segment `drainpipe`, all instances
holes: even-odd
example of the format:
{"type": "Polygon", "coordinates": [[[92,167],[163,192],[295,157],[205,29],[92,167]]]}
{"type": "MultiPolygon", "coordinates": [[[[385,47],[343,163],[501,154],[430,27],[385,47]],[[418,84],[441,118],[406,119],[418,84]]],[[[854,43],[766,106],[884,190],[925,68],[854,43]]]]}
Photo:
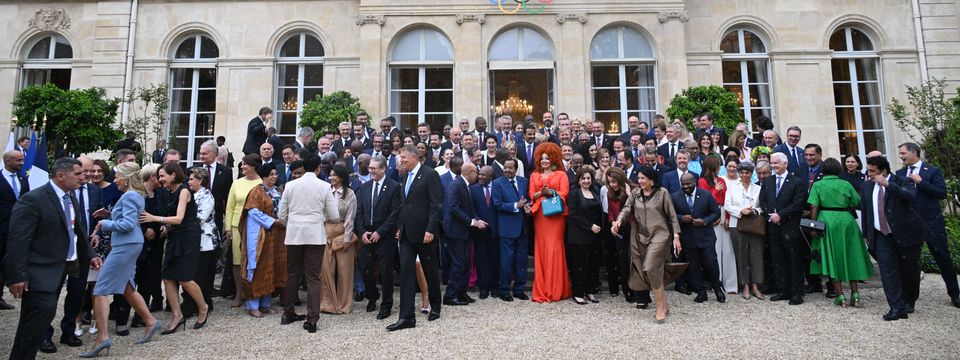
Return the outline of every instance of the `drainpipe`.
{"type": "Polygon", "coordinates": [[[122,104],[120,123],[122,124],[127,118],[130,105],[126,100],[126,96],[132,87],[132,76],[135,50],[134,48],[135,44],[138,7],[138,0],[132,0],[131,2],[130,17],[128,29],[128,37],[124,75],[123,96],[124,100],[122,104]]]}
{"type": "Polygon", "coordinates": [[[921,80],[924,82],[929,81],[929,77],[925,47],[925,44],[923,36],[922,19],[920,8],[919,0],[912,0],[912,8],[917,46],[921,76],[921,80]]]}

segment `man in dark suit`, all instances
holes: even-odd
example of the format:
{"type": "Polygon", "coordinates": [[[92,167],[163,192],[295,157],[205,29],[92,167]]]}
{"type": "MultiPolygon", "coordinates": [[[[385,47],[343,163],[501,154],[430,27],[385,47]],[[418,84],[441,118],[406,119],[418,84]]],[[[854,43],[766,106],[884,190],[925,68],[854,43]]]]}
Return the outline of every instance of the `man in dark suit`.
{"type": "Polygon", "coordinates": [[[465,293],[468,286],[471,267],[470,264],[471,228],[482,230],[488,225],[477,217],[469,188],[476,181],[477,169],[473,163],[464,163],[459,174],[449,186],[445,187],[443,228],[447,240],[451,263],[448,285],[443,300],[443,305],[466,305],[475,301],[465,293]]]}
{"type": "Polygon", "coordinates": [[[534,123],[529,122],[524,125],[523,141],[517,143],[516,150],[516,156],[524,166],[524,177],[528,179],[532,171],[536,166],[536,162],[533,158],[536,146],[535,142],[536,136],[536,127],[534,123]]]}
{"type": "MultiPolygon", "coordinates": [[[[439,243],[440,253],[440,263],[441,279],[444,284],[448,283],[450,269],[451,265],[450,254],[448,250],[448,244],[442,224],[445,219],[442,215],[440,221],[439,233],[435,234],[439,243]]],[[[449,171],[440,176],[440,181],[442,189],[448,188],[452,184],[454,179],[460,174],[464,162],[461,157],[455,156],[448,161],[449,171]]],[[[444,202],[443,212],[448,211],[444,202]]],[[[443,190],[442,198],[446,196],[446,191],[443,190]]]]}
{"type": "Polygon", "coordinates": [[[759,198],[759,205],[768,221],[766,229],[766,238],[769,243],[776,283],[779,287],[777,295],[770,297],[772,301],[788,300],[791,305],[803,304],[804,291],[802,287],[805,271],[806,262],[804,254],[809,251],[800,234],[799,225],[806,202],[806,184],[800,179],[790,174],[787,169],[787,156],[782,153],[772,153],[770,165],[774,172],[763,181],[759,198]]]}
{"type": "Polygon", "coordinates": [[[664,159],[664,165],[672,169],[677,167],[676,162],[674,158],[679,151],[684,148],[684,143],[680,138],[679,140],[680,130],[675,126],[671,125],[666,127],[666,134],[665,132],[666,143],[659,145],[657,149],[658,155],[664,159]]]}
{"type": "Polygon", "coordinates": [[[367,135],[366,128],[362,125],[356,123],[352,125],[353,140],[360,142],[361,150],[363,151],[374,148],[371,137],[367,135]]]}
{"type": "Polygon", "coordinates": [[[653,168],[661,177],[665,172],[669,171],[665,166],[659,163],[659,155],[655,149],[646,149],[643,153],[643,165],[653,168]]]}
{"type": "Polygon", "coordinates": [[[725,292],[719,277],[719,268],[716,250],[716,236],[713,229],[713,225],[720,217],[720,209],[712,195],[705,190],[697,188],[697,180],[693,173],[686,173],[681,178],[682,190],[672,194],[672,200],[680,223],[682,251],[688,260],[689,266],[687,270],[692,289],[697,295],[694,302],[701,303],[707,300],[707,295],[705,283],[710,285],[713,289],[718,302],[725,303],[725,292]]]}
{"type": "Polygon", "coordinates": [[[436,170],[420,166],[416,146],[404,146],[400,152],[400,163],[397,168],[403,168],[406,174],[401,184],[403,188],[403,200],[399,217],[399,230],[401,282],[400,312],[398,321],[386,328],[391,331],[415,327],[414,306],[417,285],[415,263],[418,255],[427,282],[431,310],[427,321],[439,319],[441,307],[441,296],[437,258],[437,242],[433,239],[439,228],[442,204],[441,186],[436,170]]]}
{"type": "MultiPolygon", "coordinates": [[[[208,174],[208,188],[213,196],[214,200],[214,217],[218,230],[222,234],[225,230],[222,225],[225,212],[227,199],[233,182],[232,171],[223,164],[219,164],[216,160],[218,149],[217,144],[213,141],[206,141],[201,146],[199,151],[200,161],[198,165],[205,169],[208,174]]],[[[233,274],[229,266],[223,272],[220,290],[220,296],[225,297],[230,297],[235,296],[236,292],[235,283],[233,279],[233,274]]],[[[208,298],[212,295],[213,289],[203,289],[205,299],[209,300],[208,298]]],[[[228,245],[225,250],[228,253],[226,259],[232,259],[231,249],[228,245]]],[[[194,302],[189,296],[184,298],[184,304],[194,302]]],[[[212,308],[213,304],[207,303],[212,308]]]]}
{"type": "Polygon", "coordinates": [[[391,140],[395,137],[402,135],[402,132],[395,125],[397,120],[392,116],[388,116],[380,120],[380,133],[385,136],[385,141],[389,142],[391,140]]]}
{"type": "MultiPolygon", "coordinates": [[[[3,261],[6,251],[6,247],[11,211],[14,205],[20,197],[29,191],[29,184],[25,177],[18,175],[24,163],[24,157],[23,153],[17,150],[12,150],[5,153],[3,157],[4,166],[1,172],[5,181],[0,181],[0,284],[3,284],[3,261]]],[[[0,310],[10,310],[15,309],[13,305],[9,304],[2,299],[2,290],[0,290],[0,310]]]]}
{"type": "Polygon", "coordinates": [[[915,235],[923,232],[922,221],[910,207],[917,191],[912,182],[904,178],[891,174],[889,162],[884,156],[867,157],[867,173],[869,180],[864,182],[860,190],[861,198],[862,228],[870,252],[878,262],[884,293],[890,309],[882,318],[887,321],[906,319],[913,310],[915,302],[919,294],[920,272],[920,256],[924,238],[915,235]]]}
{"type": "Polygon", "coordinates": [[[292,145],[293,145],[295,151],[299,151],[304,148],[311,149],[308,151],[316,151],[316,144],[313,140],[314,130],[310,127],[302,127],[300,130],[296,139],[292,145]]]}
{"type": "Polygon", "coordinates": [[[780,152],[786,154],[788,157],[788,171],[795,176],[802,178],[804,174],[800,174],[800,169],[805,168],[806,163],[804,157],[804,149],[799,146],[802,132],[800,128],[796,126],[792,126],[787,129],[787,142],[776,145],[773,149],[773,152],[780,152]]]}
{"type": "Polygon", "coordinates": [[[366,112],[362,111],[356,114],[354,124],[361,126],[367,138],[372,138],[376,132],[374,128],[369,127],[369,116],[366,112]]]}
{"type": "Polygon", "coordinates": [[[921,149],[919,145],[910,142],[899,145],[899,156],[906,167],[897,171],[897,176],[903,177],[913,182],[917,191],[915,199],[911,204],[916,213],[924,220],[924,238],[930,251],[940,270],[953,306],[960,308],[960,288],[958,284],[956,270],[953,266],[947,243],[946,229],[940,202],[947,197],[946,186],[942,170],[921,160],[921,149]]]}
{"type": "Polygon", "coordinates": [[[494,166],[485,166],[479,169],[477,183],[470,187],[471,198],[477,218],[485,222],[488,227],[479,231],[470,231],[473,239],[475,258],[475,264],[477,271],[477,284],[479,288],[479,299],[485,299],[492,293],[496,295],[499,284],[499,258],[500,246],[497,235],[497,213],[492,200],[492,182],[494,178],[494,166]]]}
{"type": "Polygon", "coordinates": [[[274,161],[279,162],[283,161],[281,154],[281,150],[284,146],[284,142],[277,135],[277,130],[273,127],[269,127],[267,130],[267,142],[273,146],[274,152],[272,157],[274,161]]]}
{"type": "Polygon", "coordinates": [[[462,138],[462,130],[458,127],[453,127],[450,131],[450,135],[449,139],[441,144],[441,153],[447,149],[453,149],[456,155],[462,154],[464,147],[461,142],[462,138]]]}
{"type": "Polygon", "coordinates": [[[715,116],[711,113],[705,113],[699,116],[699,126],[697,130],[694,135],[694,139],[699,139],[704,134],[711,134],[714,132],[719,131],[720,137],[720,146],[725,146],[728,142],[728,135],[725,129],[714,127],[715,116]]]}
{"type": "Polygon", "coordinates": [[[166,140],[161,139],[157,141],[156,148],[152,154],[152,163],[158,164],[162,164],[165,153],[167,151],[166,140]]]}
{"type": "Polygon", "coordinates": [[[618,159],[619,167],[624,170],[625,173],[632,184],[637,184],[637,178],[640,171],[639,166],[635,166],[635,162],[631,151],[623,151],[615,155],[618,159]]]}
{"type": "Polygon", "coordinates": [[[61,158],[56,161],[51,169],[53,176],[51,182],[22,196],[11,212],[5,271],[6,283],[14,297],[23,299],[19,322],[10,355],[11,359],[34,359],[45,330],[55,317],[57,303],[65,275],[80,275],[88,266],[98,270],[102,263],[88,243],[88,231],[80,217],[78,200],[71,193],[80,187],[83,171],[80,161],[70,158],[61,158]]]}
{"type": "Polygon", "coordinates": [[[245,155],[254,154],[258,154],[260,145],[267,141],[267,137],[266,130],[268,125],[272,119],[273,115],[273,110],[268,107],[262,107],[259,111],[259,115],[248,122],[246,138],[242,150],[245,155]]]}
{"type": "MultiPolygon", "coordinates": [[[[805,192],[808,193],[815,182],[823,178],[822,163],[822,148],[816,144],[807,144],[803,150],[804,162],[793,175],[805,182],[805,192]]],[[[821,293],[826,287],[826,298],[835,298],[837,295],[831,279],[827,279],[825,286],[821,282],[821,277],[817,275],[806,274],[805,277],[807,284],[806,293],[821,293]]],[[[805,246],[804,256],[808,262],[817,260],[811,256],[810,248],[805,246]]],[[[804,208],[803,217],[810,217],[810,207],[805,203],[804,208]]]]}
{"type": "Polygon", "coordinates": [[[348,122],[341,122],[338,126],[338,131],[341,137],[337,140],[333,141],[331,150],[336,153],[338,157],[343,157],[343,150],[351,147],[352,141],[352,125],[348,122]]]}
{"type": "Polygon", "coordinates": [[[483,142],[484,144],[486,138],[494,136],[494,134],[487,131],[487,121],[483,116],[478,116],[474,122],[474,129],[473,134],[475,139],[477,139],[477,143],[483,147],[483,142]]]}
{"type": "Polygon", "coordinates": [[[355,231],[361,241],[359,265],[364,283],[365,296],[368,301],[366,312],[375,311],[380,294],[374,276],[374,266],[379,270],[380,284],[383,294],[379,312],[377,316],[378,320],[386,319],[391,315],[393,304],[393,276],[397,250],[396,231],[401,202],[401,185],[385,176],[387,166],[386,159],[382,156],[373,156],[368,167],[371,179],[361,186],[357,194],[357,202],[356,219],[354,223],[355,231]]]}
{"type": "MultiPolygon", "coordinates": [[[[275,153],[273,145],[267,142],[260,145],[260,152],[259,152],[263,166],[270,166],[275,168],[277,172],[277,181],[276,186],[282,186],[286,181],[285,172],[286,174],[286,167],[282,160],[278,161],[274,159],[274,153],[275,153]]],[[[242,173],[237,174],[242,176],[242,173]]]]}
{"type": "Polygon", "coordinates": [[[516,174],[518,168],[516,159],[506,159],[503,164],[504,176],[493,181],[492,194],[493,205],[497,212],[497,235],[500,241],[499,296],[502,301],[512,301],[515,297],[522,300],[529,299],[524,293],[527,276],[527,248],[530,232],[530,225],[527,220],[531,209],[529,202],[527,179],[516,174]]]}
{"type": "Polygon", "coordinates": [[[598,148],[604,148],[613,153],[613,138],[607,136],[604,132],[604,128],[603,123],[599,121],[594,121],[592,127],[593,133],[590,138],[590,141],[598,146],[598,148]]]}
{"type": "Polygon", "coordinates": [[[25,136],[18,139],[17,139],[16,143],[14,146],[14,150],[19,151],[22,155],[26,156],[26,154],[30,146],[30,142],[31,142],[30,138],[25,136]]]}
{"type": "Polygon", "coordinates": [[[677,152],[675,158],[677,166],[676,169],[663,173],[661,177],[661,186],[667,190],[668,192],[672,194],[681,190],[681,180],[682,176],[688,173],[693,174],[695,178],[699,178],[693,173],[688,170],[689,158],[689,153],[684,149],[677,152]]]}

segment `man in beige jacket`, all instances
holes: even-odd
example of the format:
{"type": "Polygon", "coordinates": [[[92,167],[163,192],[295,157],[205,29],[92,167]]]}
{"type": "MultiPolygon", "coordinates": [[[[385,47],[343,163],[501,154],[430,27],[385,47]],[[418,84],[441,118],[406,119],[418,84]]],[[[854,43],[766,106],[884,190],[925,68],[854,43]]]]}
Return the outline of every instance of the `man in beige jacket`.
{"type": "Polygon", "coordinates": [[[319,277],[324,249],[327,242],[324,225],[325,221],[337,221],[339,217],[338,207],[330,184],[318,178],[320,158],[312,154],[303,159],[305,173],[301,178],[287,183],[280,202],[278,217],[286,226],[285,244],[287,248],[287,266],[288,276],[281,300],[284,310],[280,324],[287,324],[305,319],[303,328],[311,333],[315,333],[320,310],[320,284],[319,277]],[[305,278],[307,289],[307,317],[296,314],[294,306],[298,296],[298,291],[301,278],[305,278]]]}

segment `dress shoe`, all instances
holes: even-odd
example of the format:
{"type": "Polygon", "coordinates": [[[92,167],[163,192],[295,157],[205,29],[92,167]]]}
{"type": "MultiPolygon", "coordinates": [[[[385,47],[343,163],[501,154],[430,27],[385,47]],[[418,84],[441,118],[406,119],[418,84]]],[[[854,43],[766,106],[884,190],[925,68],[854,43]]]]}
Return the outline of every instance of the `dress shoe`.
{"type": "Polygon", "coordinates": [[[430,321],[434,321],[440,318],[440,313],[437,311],[431,311],[427,318],[429,322],[430,321]]]}
{"type": "Polygon", "coordinates": [[[825,296],[827,298],[836,298],[838,295],[834,289],[831,288],[827,290],[825,296]]]}
{"type": "Polygon", "coordinates": [[[795,296],[789,300],[789,305],[798,305],[803,304],[804,301],[802,296],[795,296]]]}
{"type": "Polygon", "coordinates": [[[951,300],[952,305],[955,307],[960,308],[960,296],[956,297],[953,297],[951,300]]]}
{"type": "Polygon", "coordinates": [[[806,287],[805,291],[809,294],[814,293],[818,293],[823,292],[823,287],[818,284],[816,285],[810,285],[806,287]]]}
{"type": "Polygon", "coordinates": [[[454,306],[460,306],[469,305],[469,302],[458,300],[460,299],[444,299],[442,303],[443,305],[454,306]]]}
{"type": "Polygon", "coordinates": [[[317,332],[317,326],[316,322],[307,321],[307,322],[303,323],[305,324],[305,328],[307,332],[312,334],[317,332]]]}
{"type": "Polygon", "coordinates": [[[284,313],[281,317],[281,325],[285,325],[296,322],[303,321],[307,318],[306,317],[305,315],[300,315],[293,313],[284,313]]]}
{"type": "Polygon", "coordinates": [[[377,320],[382,320],[387,318],[391,316],[391,312],[390,309],[381,309],[380,313],[379,311],[376,317],[377,320]]]}
{"type": "Polygon", "coordinates": [[[889,312],[882,317],[884,321],[893,321],[901,319],[908,319],[908,316],[906,312],[899,312],[892,310],[889,311],[889,312]]]}
{"type": "Polygon", "coordinates": [[[692,294],[692,291],[691,291],[686,288],[687,287],[682,285],[678,285],[676,286],[675,287],[675,291],[685,295],[689,295],[692,294]]]}
{"type": "Polygon", "coordinates": [[[475,303],[476,300],[469,296],[468,294],[464,293],[465,294],[461,294],[458,298],[458,300],[469,303],[475,303]]]}
{"type": "Polygon", "coordinates": [[[117,336],[118,336],[122,337],[129,336],[129,327],[125,326],[117,326],[115,331],[117,336]]]}
{"type": "Polygon", "coordinates": [[[358,302],[362,301],[365,297],[365,296],[364,292],[356,291],[354,295],[354,299],[352,299],[356,302],[358,302]]]}
{"type": "Polygon", "coordinates": [[[777,294],[769,298],[772,301],[781,301],[790,300],[790,296],[783,294],[777,294]]]}
{"type": "Polygon", "coordinates": [[[390,332],[404,329],[413,328],[417,325],[414,320],[410,320],[400,319],[396,323],[386,326],[386,330],[390,332]]]}
{"type": "Polygon", "coordinates": [[[133,328],[140,328],[145,327],[145,324],[142,319],[138,316],[133,316],[135,317],[131,320],[130,327],[133,328]]]}
{"type": "Polygon", "coordinates": [[[369,301],[367,305],[366,306],[366,312],[371,312],[376,311],[377,307],[377,305],[376,301],[369,301]]]}
{"type": "Polygon", "coordinates": [[[61,336],[59,343],[66,345],[70,347],[79,347],[83,344],[81,339],[72,333],[66,333],[61,336]]]}
{"type": "Polygon", "coordinates": [[[479,298],[481,299],[485,299],[489,297],[489,290],[480,290],[479,294],[479,298]]]}
{"type": "Polygon", "coordinates": [[[49,339],[45,338],[41,340],[41,342],[39,346],[39,351],[50,354],[51,353],[57,353],[57,349],[56,345],[49,339]]]}
{"type": "Polygon", "coordinates": [[[715,289],[714,289],[717,302],[722,303],[724,303],[726,299],[726,295],[723,289],[721,288],[717,288],[715,289]]]}
{"type": "Polygon", "coordinates": [[[708,298],[706,292],[699,292],[695,298],[694,301],[697,303],[701,303],[705,302],[708,298]]]}
{"type": "Polygon", "coordinates": [[[524,301],[530,300],[530,298],[525,294],[521,292],[519,293],[514,293],[513,296],[516,299],[524,301]]]}
{"type": "Polygon", "coordinates": [[[915,305],[913,304],[907,304],[904,312],[908,314],[911,314],[915,312],[915,305]]]}
{"type": "Polygon", "coordinates": [[[8,303],[4,300],[1,297],[0,299],[0,310],[11,310],[15,309],[15,306],[8,303]]]}
{"type": "Polygon", "coordinates": [[[504,294],[499,296],[500,300],[508,302],[512,302],[514,300],[512,296],[508,294],[504,294]]]}

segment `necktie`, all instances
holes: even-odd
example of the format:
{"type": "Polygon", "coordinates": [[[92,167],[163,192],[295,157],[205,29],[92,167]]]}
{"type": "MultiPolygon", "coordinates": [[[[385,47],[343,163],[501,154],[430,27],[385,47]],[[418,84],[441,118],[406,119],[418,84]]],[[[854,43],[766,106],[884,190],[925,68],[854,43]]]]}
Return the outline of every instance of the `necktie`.
{"type": "Polygon", "coordinates": [[[408,195],[409,191],[413,181],[413,174],[412,170],[409,174],[408,172],[408,176],[405,187],[405,196],[408,195]]]}
{"type": "MultiPolygon", "coordinates": [[[[78,195],[79,205],[81,206],[82,212],[86,217],[87,212],[85,199],[84,194],[85,186],[87,185],[81,185],[81,186],[78,190],[78,195]]],[[[86,218],[81,218],[82,220],[86,220],[86,218]]]]}
{"type": "Polygon", "coordinates": [[[74,220],[72,208],[72,204],[70,198],[69,193],[65,193],[62,198],[65,220],[69,246],[67,257],[67,259],[72,259],[76,257],[76,246],[73,222],[74,220]]]}
{"type": "Polygon", "coordinates": [[[669,157],[673,158],[675,155],[675,148],[676,144],[671,142],[670,147],[669,157]]]}
{"type": "Polygon", "coordinates": [[[598,136],[597,138],[596,136],[596,144],[598,148],[602,147],[602,138],[598,136]]]}
{"type": "MultiPolygon", "coordinates": [[[[213,173],[212,166],[210,165],[206,165],[206,169],[208,173],[208,181],[207,188],[210,189],[212,188],[213,177],[213,173]]],[[[288,171],[287,178],[289,178],[289,169],[288,171]]]]}
{"type": "Polygon", "coordinates": [[[532,161],[533,153],[533,148],[532,144],[528,144],[527,147],[527,159],[528,161],[532,161]]]}
{"type": "Polygon", "coordinates": [[[286,170],[285,179],[289,181],[291,177],[292,172],[291,170],[291,166],[290,164],[286,164],[286,170]]]}
{"type": "Polygon", "coordinates": [[[782,176],[777,176],[776,179],[777,179],[776,188],[776,194],[778,197],[781,188],[782,182],[782,176]]]}
{"type": "Polygon", "coordinates": [[[15,197],[15,199],[19,199],[20,194],[18,193],[20,192],[19,187],[19,182],[14,173],[10,174],[11,181],[11,185],[13,189],[15,197]]]}
{"type": "Polygon", "coordinates": [[[510,179],[511,187],[515,190],[516,196],[517,194],[518,199],[520,199],[520,194],[518,188],[517,188],[515,179],[510,179]]]}
{"type": "Polygon", "coordinates": [[[489,185],[488,186],[484,186],[485,197],[486,203],[488,207],[491,205],[491,195],[489,185]]]}
{"type": "Polygon", "coordinates": [[[799,167],[799,156],[797,152],[797,148],[795,147],[792,148],[793,154],[793,160],[795,164],[795,166],[799,167]]]}
{"type": "Polygon", "coordinates": [[[372,201],[371,204],[370,225],[373,225],[374,212],[374,208],[378,197],[379,195],[379,183],[380,182],[376,181],[373,185],[374,188],[372,201]]]}
{"type": "Polygon", "coordinates": [[[633,151],[633,158],[636,159],[638,158],[639,154],[639,150],[636,148],[634,148],[633,151]]]}
{"type": "Polygon", "coordinates": [[[687,195],[687,201],[688,205],[690,208],[692,210],[694,206],[694,197],[691,193],[691,195],[687,195]]]}
{"type": "Polygon", "coordinates": [[[874,186],[879,186],[877,203],[878,219],[880,227],[880,231],[885,235],[889,235],[891,231],[890,232],[889,224],[886,217],[885,210],[885,188],[877,184],[874,186]]]}
{"type": "Polygon", "coordinates": [[[907,174],[909,176],[913,174],[914,174],[916,167],[917,166],[909,166],[907,174]]]}

